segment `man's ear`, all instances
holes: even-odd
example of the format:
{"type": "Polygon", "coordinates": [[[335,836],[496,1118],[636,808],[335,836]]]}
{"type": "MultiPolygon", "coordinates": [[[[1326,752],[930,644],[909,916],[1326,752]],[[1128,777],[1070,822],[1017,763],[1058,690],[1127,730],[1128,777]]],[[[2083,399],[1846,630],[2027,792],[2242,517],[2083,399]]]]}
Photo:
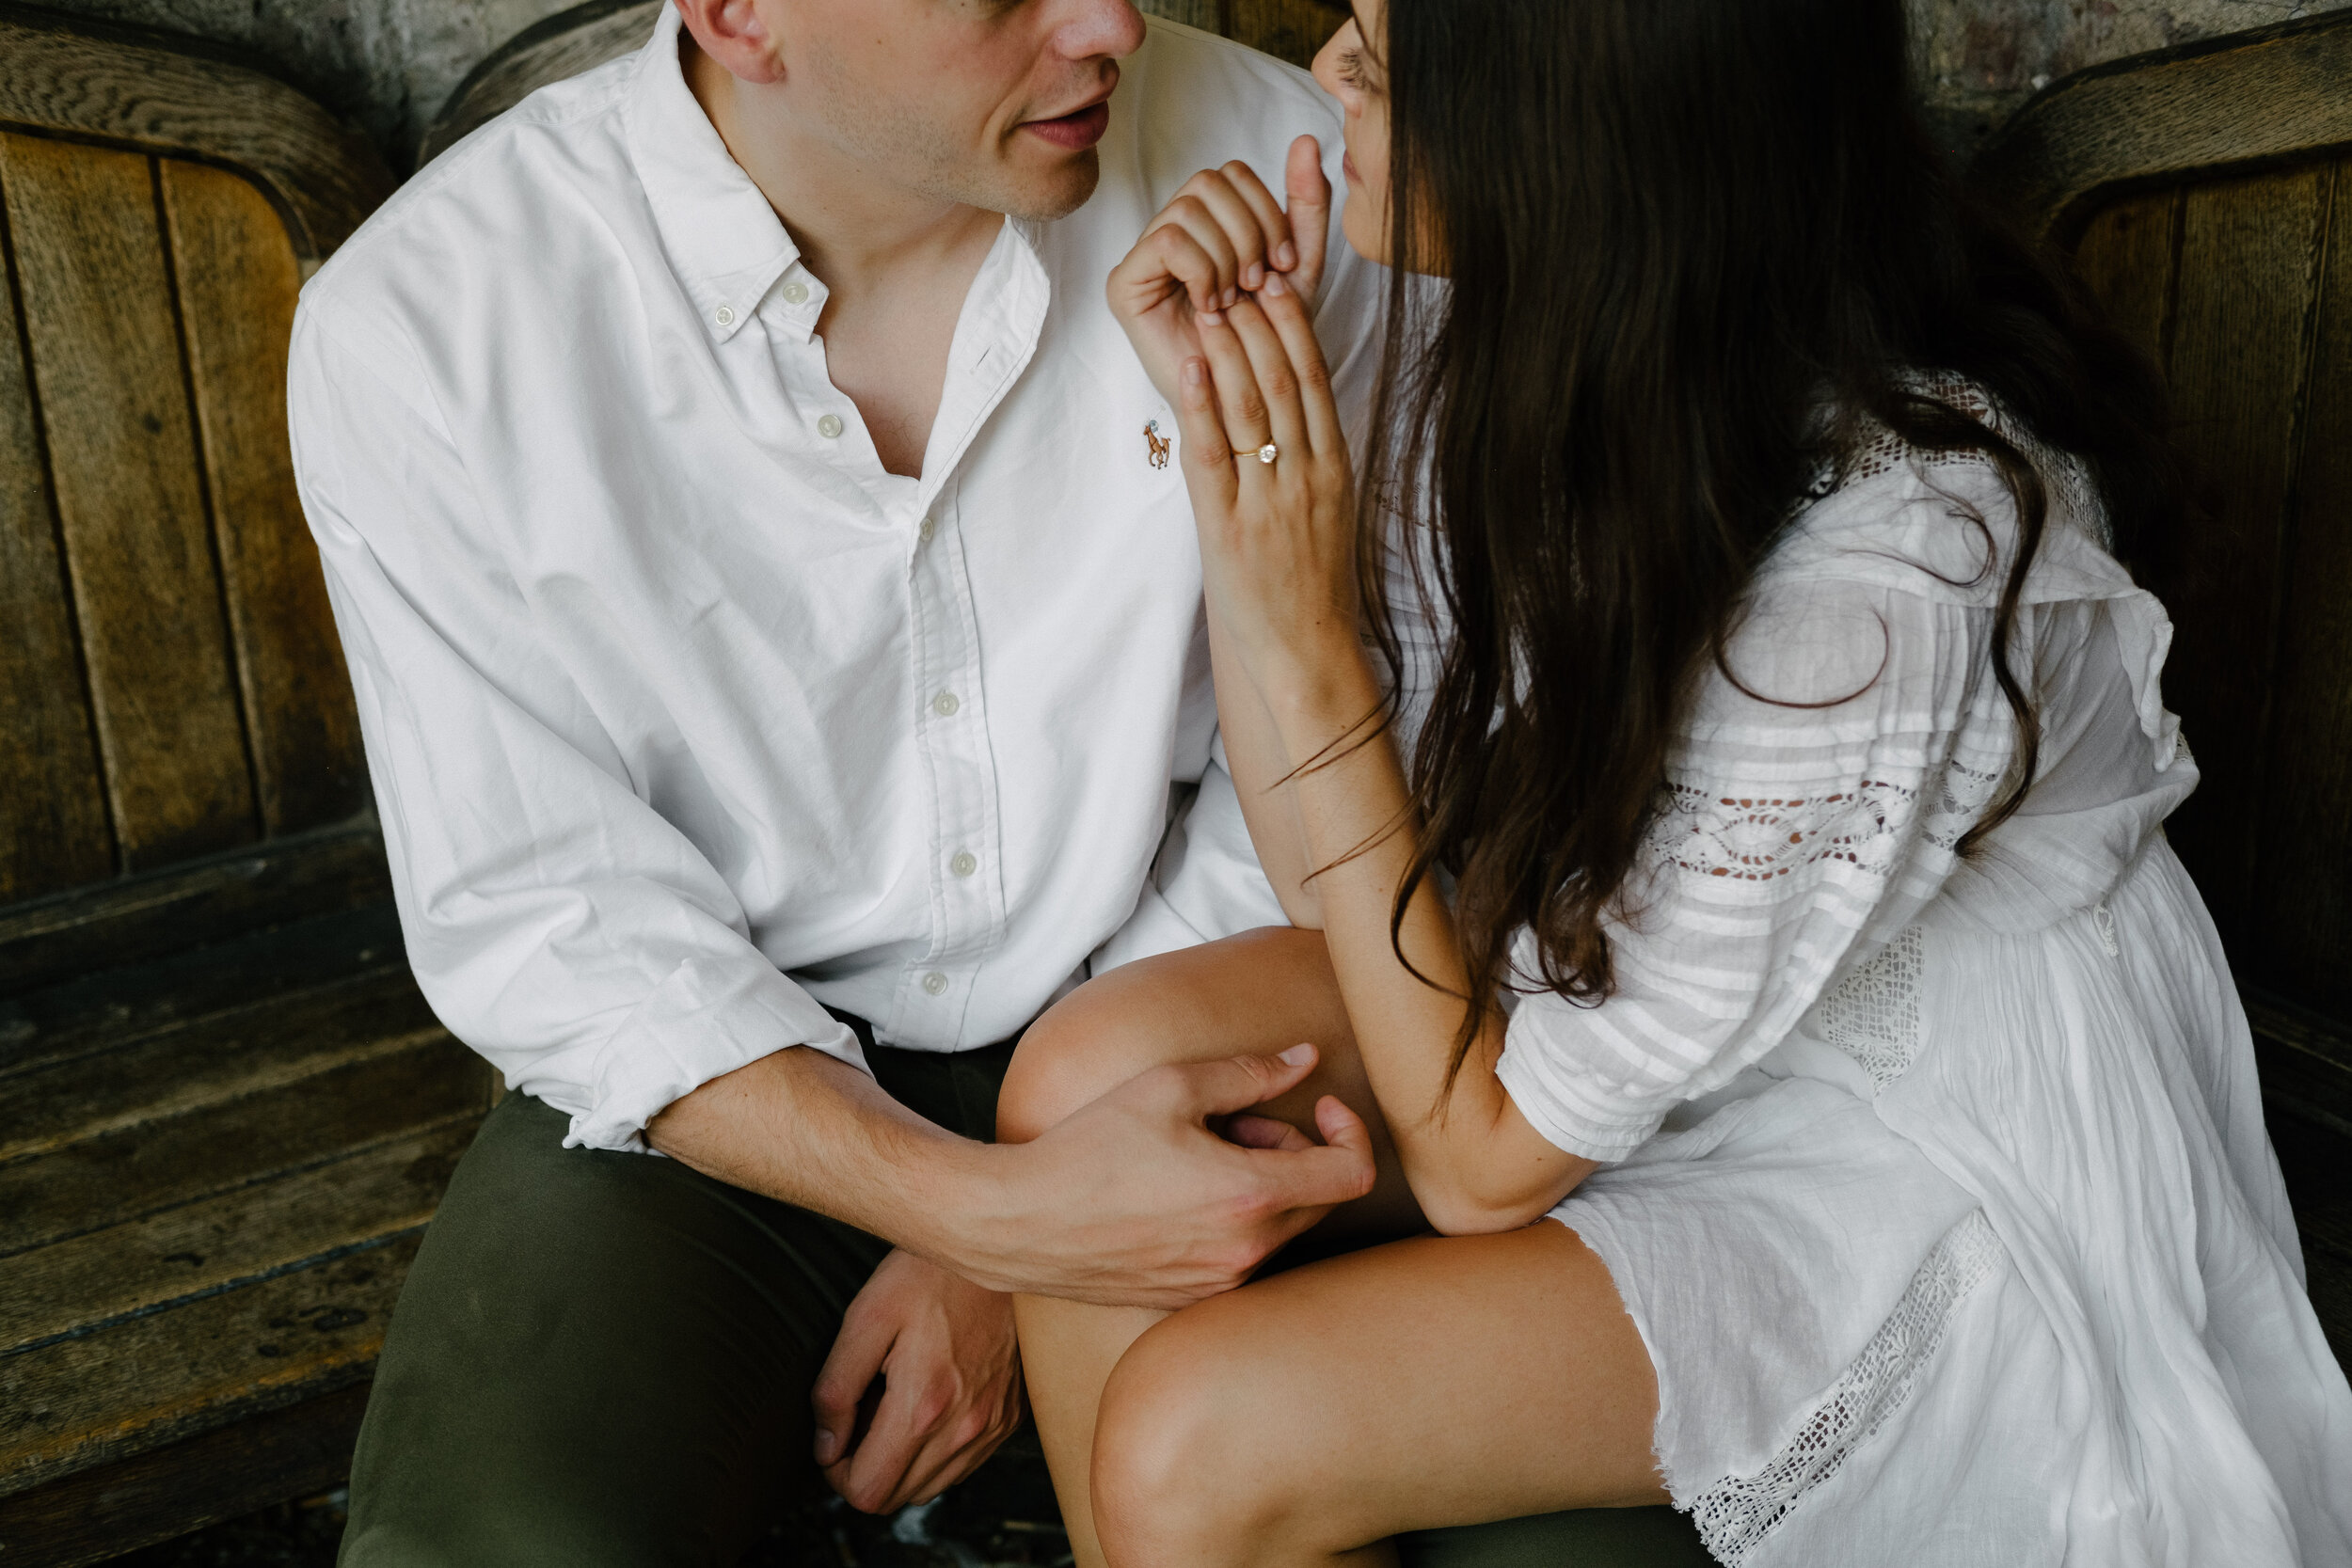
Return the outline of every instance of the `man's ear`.
{"type": "Polygon", "coordinates": [[[772,7],[758,0],[675,0],[685,27],[700,49],[735,77],[755,85],[766,85],[780,81],[784,72],[781,52],[766,13],[772,7]]]}

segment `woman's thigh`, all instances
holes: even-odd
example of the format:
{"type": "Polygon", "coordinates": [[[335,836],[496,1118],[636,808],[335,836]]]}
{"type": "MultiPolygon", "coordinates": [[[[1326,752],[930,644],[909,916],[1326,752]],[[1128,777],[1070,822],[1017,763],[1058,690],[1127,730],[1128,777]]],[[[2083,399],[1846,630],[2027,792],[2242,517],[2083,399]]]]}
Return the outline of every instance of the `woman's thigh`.
{"type": "Polygon", "coordinates": [[[1422,1227],[1360,1059],[1321,933],[1275,927],[1127,964],[1087,983],[1042,1016],[1022,1038],[998,1100],[998,1133],[1004,1141],[1026,1141],[1120,1084],[1155,1067],[1278,1052],[1305,1041],[1318,1048],[1318,1066],[1301,1085],[1257,1110],[1318,1140],[1312,1108],[1325,1094],[1337,1096],[1368,1124],[1379,1169],[1374,1193],[1334,1213],[1315,1233],[1325,1243],[1404,1235],[1422,1227]]]}
{"type": "Polygon", "coordinates": [[[1494,1236],[1409,1239],[1303,1267],[1177,1313],[1144,1334],[1119,1365],[1104,1396],[1094,1444],[1095,1518],[1120,1566],[1310,1561],[1409,1531],[1581,1508],[1651,1504],[1665,1500],[1650,1450],[1658,1399],[1650,1360],[1603,1264],[1570,1229],[1550,1221],[1494,1236]]]}

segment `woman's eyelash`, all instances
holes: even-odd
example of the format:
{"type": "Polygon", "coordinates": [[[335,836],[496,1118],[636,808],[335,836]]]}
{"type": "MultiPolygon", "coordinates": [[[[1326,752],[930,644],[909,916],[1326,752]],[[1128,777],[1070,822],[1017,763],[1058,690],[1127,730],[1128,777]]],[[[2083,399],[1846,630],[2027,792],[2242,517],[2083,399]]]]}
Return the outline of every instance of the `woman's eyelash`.
{"type": "Polygon", "coordinates": [[[1343,51],[1339,55],[1336,64],[1337,74],[1343,83],[1351,87],[1362,87],[1365,82],[1361,51],[1350,49],[1343,51]]]}

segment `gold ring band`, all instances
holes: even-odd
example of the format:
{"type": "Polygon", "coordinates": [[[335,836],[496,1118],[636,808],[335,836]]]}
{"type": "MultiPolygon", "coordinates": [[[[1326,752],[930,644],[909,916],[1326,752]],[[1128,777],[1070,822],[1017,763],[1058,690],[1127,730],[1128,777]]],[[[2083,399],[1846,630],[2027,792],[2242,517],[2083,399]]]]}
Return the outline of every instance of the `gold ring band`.
{"type": "Polygon", "coordinates": [[[1261,447],[1254,449],[1234,449],[1232,454],[1236,457],[1244,457],[1254,456],[1263,464],[1270,465],[1276,462],[1280,454],[1277,444],[1270,441],[1261,447]]]}

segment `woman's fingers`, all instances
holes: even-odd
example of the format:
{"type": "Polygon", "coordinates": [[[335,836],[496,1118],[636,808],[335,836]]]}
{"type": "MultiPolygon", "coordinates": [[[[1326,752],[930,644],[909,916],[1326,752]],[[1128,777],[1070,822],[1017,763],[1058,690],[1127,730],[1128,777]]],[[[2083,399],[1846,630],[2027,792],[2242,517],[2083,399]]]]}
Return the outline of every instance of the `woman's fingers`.
{"type": "Polygon", "coordinates": [[[1253,453],[1273,438],[1270,411],[1248,356],[1232,324],[1239,310],[1255,311],[1255,307],[1246,303],[1216,323],[1205,325],[1200,337],[1223,428],[1230,441],[1229,455],[1235,452],[1253,453]]]}
{"type": "Polygon", "coordinates": [[[1296,248],[1296,264],[1289,269],[1292,284],[1311,306],[1317,296],[1327,257],[1332,192],[1329,181],[1323,169],[1321,146],[1312,135],[1301,135],[1293,142],[1286,163],[1287,227],[1296,248]]]}
{"type": "Polygon", "coordinates": [[[1202,170],[1184,186],[1184,198],[1198,205],[1216,225],[1235,256],[1235,295],[1263,286],[1271,244],[1258,214],[1222,170],[1202,170]]]}
{"type": "Polygon", "coordinates": [[[1258,295],[1257,304],[1280,342],[1296,380],[1308,443],[1317,456],[1330,456],[1344,451],[1345,434],[1336,408],[1331,380],[1306,300],[1288,280],[1276,276],[1258,295]]]}
{"type": "MultiPolygon", "coordinates": [[[[1265,407],[1268,432],[1284,455],[1302,460],[1311,455],[1314,448],[1300,398],[1300,378],[1295,371],[1289,350],[1259,305],[1263,293],[1245,300],[1225,313],[1226,322],[1239,341],[1251,369],[1253,384],[1265,407]]],[[[1269,290],[1278,279],[1269,279],[1269,290]]]]}
{"type": "MultiPolygon", "coordinates": [[[[1205,358],[1188,358],[1180,369],[1177,419],[1183,440],[1184,469],[1197,512],[1203,523],[1228,514],[1237,499],[1238,477],[1205,358]]],[[[1202,336],[1218,335],[1213,329],[1202,336]]]]}
{"type": "Polygon", "coordinates": [[[1236,160],[1228,163],[1218,171],[1247,208],[1263,239],[1266,273],[1287,271],[1297,263],[1297,253],[1289,218],[1281,205],[1248,164],[1236,160]]]}
{"type": "Polygon", "coordinates": [[[1217,261],[1185,228],[1171,223],[1148,232],[1112,275],[1112,289],[1132,288],[1141,291],[1141,302],[1156,306],[1166,295],[1160,292],[1170,279],[1186,295],[1196,312],[1220,309],[1224,290],[1217,261]]]}
{"type": "Polygon", "coordinates": [[[1208,204],[1196,195],[1184,195],[1174,201],[1155,218],[1145,238],[1182,233],[1209,260],[1213,276],[1208,288],[1193,293],[1192,303],[1195,310],[1210,311],[1221,309],[1238,296],[1241,263],[1233,240],[1208,204]]]}

